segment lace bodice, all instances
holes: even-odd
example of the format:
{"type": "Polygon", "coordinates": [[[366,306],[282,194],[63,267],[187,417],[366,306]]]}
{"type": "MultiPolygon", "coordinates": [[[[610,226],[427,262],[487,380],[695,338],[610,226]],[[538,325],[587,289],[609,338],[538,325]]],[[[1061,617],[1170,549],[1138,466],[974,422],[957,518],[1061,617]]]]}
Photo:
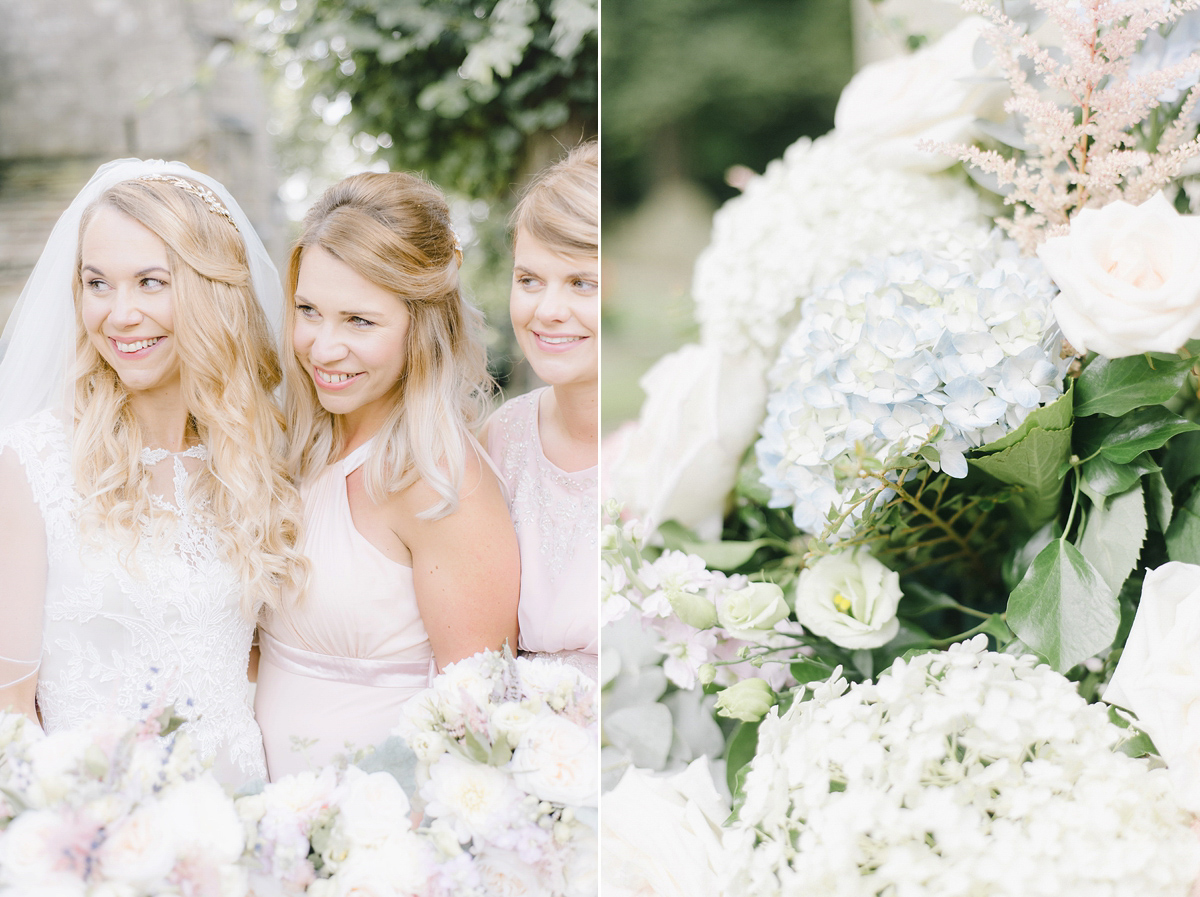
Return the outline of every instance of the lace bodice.
{"type": "Polygon", "coordinates": [[[543,388],[508,400],[488,421],[488,451],[498,467],[510,498],[510,511],[517,533],[521,556],[521,591],[518,615],[522,650],[552,653],[579,651],[593,655],[597,652],[598,610],[598,468],[567,472],[554,465],[543,453],[538,426],[538,407],[543,388]]]}
{"type": "Polygon", "coordinates": [[[254,625],[239,614],[240,582],[236,570],[222,558],[204,505],[192,495],[184,459],[205,460],[203,445],[173,456],[164,450],[143,450],[143,465],[172,464],[173,496],[155,496],[153,505],[171,524],[145,522],[136,551],[126,560],[127,549],[102,530],[81,537],[79,522],[81,499],[74,486],[67,435],[60,421],[47,411],[0,432],[0,451],[14,451],[21,462],[46,528],[47,572],[37,699],[47,731],[73,726],[102,711],[137,719],[162,706],[174,703],[198,752],[214,760],[214,770],[225,783],[238,785],[266,776],[261,739],[250,708],[246,667],[254,625]]]}

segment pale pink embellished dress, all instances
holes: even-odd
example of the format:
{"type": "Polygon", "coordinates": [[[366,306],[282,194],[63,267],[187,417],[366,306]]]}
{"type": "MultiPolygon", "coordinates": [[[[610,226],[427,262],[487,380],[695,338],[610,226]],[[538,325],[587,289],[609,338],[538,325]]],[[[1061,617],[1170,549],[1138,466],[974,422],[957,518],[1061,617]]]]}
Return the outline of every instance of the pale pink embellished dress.
{"type": "Polygon", "coordinates": [[[488,422],[488,452],[497,465],[510,497],[510,512],[517,532],[521,561],[521,584],[518,610],[519,646],[523,652],[556,655],[595,678],[597,674],[598,632],[598,467],[571,472],[562,470],[544,456],[539,431],[539,402],[545,387],[507,401],[488,422]]]}
{"type": "Polygon", "coordinates": [[[262,732],[270,779],[325,765],[337,754],[382,743],[399,721],[401,706],[428,685],[436,671],[432,649],[417,607],[412,568],[389,559],[354,527],[345,479],[367,459],[373,439],[301,486],[304,509],[303,549],[311,562],[311,579],[303,600],[287,604],[288,610],[270,615],[260,624],[260,660],[254,709],[262,732]]]}

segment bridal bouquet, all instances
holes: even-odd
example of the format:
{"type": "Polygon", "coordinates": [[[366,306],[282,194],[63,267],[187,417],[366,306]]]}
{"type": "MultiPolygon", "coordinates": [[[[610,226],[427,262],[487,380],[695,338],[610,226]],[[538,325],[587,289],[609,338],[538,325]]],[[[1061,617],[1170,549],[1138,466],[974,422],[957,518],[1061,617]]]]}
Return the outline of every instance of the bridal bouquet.
{"type": "Polygon", "coordinates": [[[541,658],[524,658],[487,651],[446,667],[425,694],[410,701],[396,734],[406,739],[418,758],[417,775],[428,835],[447,861],[469,859],[487,893],[585,895],[596,891],[597,710],[594,686],[575,668],[541,658]]]}
{"type": "MultiPolygon", "coordinates": [[[[1195,0],[1033,0],[1011,3],[968,0],[970,19],[911,55],[865,67],[843,91],[831,134],[799,141],[717,213],[693,283],[701,341],[661,360],[641,381],[648,396],[640,419],[606,446],[608,520],[602,547],[604,762],[606,788],[631,768],[670,771],[701,756],[712,757],[742,814],[750,806],[753,771],[775,764],[788,781],[757,793],[771,811],[754,822],[758,881],[792,882],[788,868],[824,861],[888,876],[899,894],[951,831],[879,842],[879,854],[867,859],[860,829],[829,827],[830,842],[800,820],[853,789],[796,792],[797,784],[825,775],[819,753],[783,749],[777,726],[834,707],[833,696],[804,710],[812,682],[853,682],[843,697],[877,695],[844,719],[863,757],[879,759],[881,736],[868,714],[913,723],[916,709],[898,688],[905,662],[933,669],[954,645],[981,634],[1004,656],[1033,655],[1084,703],[1103,696],[1158,568],[1200,562],[1200,254],[1200,178],[1200,3],[1195,0]]],[[[951,815],[982,811],[981,791],[966,787],[925,796],[951,815]]],[[[1071,770],[1045,781],[1045,818],[1081,812],[1062,787],[1071,770]]],[[[857,805],[865,825],[888,805],[865,793],[857,805]]],[[[1170,763],[1198,762],[1191,737],[1170,763]]],[[[1186,723],[1189,705],[1152,715],[1186,723]]],[[[1102,879],[1149,874],[1107,865],[1102,879]]],[[[904,803],[896,825],[907,825],[916,804],[904,803]]],[[[1033,712],[1026,703],[1008,701],[1005,713],[1033,712]]],[[[943,760],[904,753],[914,767],[943,760]]],[[[1154,752],[1140,737],[1124,750],[1154,752]]],[[[1164,810],[1162,826],[1187,824],[1164,810]]],[[[1114,747],[1100,738],[1096,757],[1114,747]]]]}
{"type": "Polygon", "coordinates": [[[223,788],[206,770],[169,713],[136,725],[113,717],[97,717],[80,728],[46,735],[23,715],[0,713],[0,893],[8,895],[38,894],[138,897],[154,895],[206,895],[240,897],[248,892],[247,872],[240,863],[244,846],[243,826],[223,788]]]}

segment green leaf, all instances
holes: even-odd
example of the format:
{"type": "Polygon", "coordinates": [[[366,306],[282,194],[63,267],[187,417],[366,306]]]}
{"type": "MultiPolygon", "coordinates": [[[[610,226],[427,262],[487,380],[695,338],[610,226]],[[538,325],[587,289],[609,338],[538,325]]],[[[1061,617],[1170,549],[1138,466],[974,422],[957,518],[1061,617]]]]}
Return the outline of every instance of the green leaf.
{"type": "Polygon", "coordinates": [[[1147,531],[1146,503],[1140,482],[1126,492],[1094,505],[1087,522],[1079,547],[1081,553],[1103,578],[1114,594],[1119,592],[1123,583],[1136,566],[1147,531]]]}
{"type": "Polygon", "coordinates": [[[1104,456],[1097,457],[1083,464],[1081,469],[1083,490],[1096,504],[1106,496],[1119,494],[1128,490],[1145,475],[1150,474],[1160,469],[1149,454],[1144,454],[1125,464],[1119,464],[1104,456]]]}
{"type": "Polygon", "coordinates": [[[800,657],[790,663],[789,667],[792,675],[799,684],[815,681],[823,682],[829,679],[833,674],[835,667],[815,658],[800,657]]]}
{"type": "Polygon", "coordinates": [[[1156,405],[1134,411],[1117,420],[1116,425],[1104,435],[1098,448],[1102,455],[1119,464],[1127,463],[1144,452],[1162,447],[1171,437],[1181,433],[1200,430],[1200,425],[1178,415],[1160,405],[1156,405]]]}
{"type": "Polygon", "coordinates": [[[1167,484],[1162,471],[1155,471],[1146,475],[1142,481],[1146,496],[1146,503],[1150,526],[1156,530],[1165,533],[1170,524],[1173,513],[1173,501],[1171,491],[1167,484]]]}
{"type": "Polygon", "coordinates": [[[1008,598],[1007,622],[1012,630],[1027,646],[1056,670],[1064,673],[1077,664],[1109,646],[1117,633],[1120,620],[1120,610],[1115,596],[1102,577],[1072,544],[1056,539],[1040,552],[1021,582],[1008,598]]]}
{"type": "MultiPolygon", "coordinates": [[[[368,773],[379,772],[387,772],[402,786],[407,794],[412,795],[416,793],[417,785],[416,777],[417,757],[405,740],[397,736],[390,736],[361,759],[356,759],[354,764],[368,773]]],[[[493,748],[493,752],[502,745],[512,755],[505,739],[501,738],[493,748]]],[[[499,766],[506,762],[507,758],[501,759],[497,763],[494,757],[489,763],[499,766]]]]}
{"type": "Polygon", "coordinates": [[[1185,503],[1176,510],[1174,517],[1165,535],[1168,556],[1170,560],[1195,564],[1200,562],[1200,488],[1196,488],[1185,503]]]}
{"type": "Polygon", "coordinates": [[[969,459],[974,466],[1000,481],[1017,487],[1016,504],[1026,523],[1033,530],[1057,516],[1064,474],[1071,451],[1071,428],[1048,430],[1034,427],[1019,441],[997,452],[969,459]]]}
{"type": "Polygon", "coordinates": [[[1162,463],[1164,478],[1173,492],[1188,484],[1188,482],[1200,476],[1200,431],[1180,435],[1171,441],[1162,463]]]}
{"type": "Polygon", "coordinates": [[[658,525],[657,532],[662,539],[665,549],[687,551],[687,546],[696,544],[700,541],[698,537],[692,530],[675,520],[667,520],[658,525]]]}
{"type": "Polygon", "coordinates": [[[1074,387],[1072,382],[1064,394],[1048,405],[1038,408],[1031,412],[1017,429],[994,441],[975,450],[979,453],[992,453],[1008,448],[1024,439],[1033,429],[1060,430],[1069,427],[1073,420],[1072,404],[1074,387]]]}
{"type": "Polygon", "coordinates": [[[1143,355],[1112,359],[1097,355],[1087,366],[1076,381],[1075,414],[1081,416],[1096,414],[1120,416],[1140,406],[1157,404],[1167,401],[1179,391],[1194,361],[1173,354],[1150,353],[1143,355]]]}
{"type": "Polygon", "coordinates": [[[1031,535],[1024,544],[1013,548],[1006,557],[1001,572],[1006,588],[1010,591],[1017,586],[1036,557],[1051,540],[1061,536],[1061,528],[1056,521],[1051,521],[1031,535]]]}
{"type": "Polygon", "coordinates": [[[993,637],[999,647],[1009,644],[1015,635],[1007,622],[1003,614],[991,614],[983,623],[981,631],[993,637]]]}
{"type": "Polygon", "coordinates": [[[940,610],[955,608],[959,605],[955,600],[945,593],[929,587],[919,582],[906,580],[902,585],[902,597],[899,610],[907,617],[916,617],[940,610]]]}
{"type": "Polygon", "coordinates": [[[731,541],[727,542],[705,542],[693,543],[685,549],[689,552],[702,558],[709,569],[728,571],[736,569],[748,563],[759,549],[770,544],[768,539],[757,539],[752,541],[742,542],[731,541]]]}
{"type": "Polygon", "coordinates": [[[734,731],[728,742],[726,750],[726,781],[734,800],[734,815],[744,801],[743,785],[750,763],[756,753],[759,726],[760,722],[741,722],[734,731]]]}

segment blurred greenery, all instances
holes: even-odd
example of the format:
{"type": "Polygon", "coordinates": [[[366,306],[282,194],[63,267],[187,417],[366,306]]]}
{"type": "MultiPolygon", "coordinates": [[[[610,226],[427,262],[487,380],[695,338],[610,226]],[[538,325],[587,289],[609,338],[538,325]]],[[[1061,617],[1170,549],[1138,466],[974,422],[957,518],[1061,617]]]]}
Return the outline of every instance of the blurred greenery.
{"type": "Polygon", "coordinates": [[[850,0],[604,0],[603,12],[604,125],[603,129],[604,199],[606,208],[629,208],[642,199],[656,180],[677,175],[701,183],[722,201],[733,194],[723,175],[736,163],[759,171],[800,136],[822,134],[832,127],[837,97],[852,73],[850,0]]]}
{"type": "Polygon", "coordinates": [[[604,274],[602,427],[606,433],[636,414],[643,398],[637,381],[657,358],[696,336],[689,291],[695,255],[707,244],[713,209],[737,192],[726,181],[727,170],[738,165],[760,172],[800,136],[816,136],[831,129],[837,98],[853,72],[850,0],[604,0],[602,14],[603,125],[602,130],[602,205],[604,274]]]}

